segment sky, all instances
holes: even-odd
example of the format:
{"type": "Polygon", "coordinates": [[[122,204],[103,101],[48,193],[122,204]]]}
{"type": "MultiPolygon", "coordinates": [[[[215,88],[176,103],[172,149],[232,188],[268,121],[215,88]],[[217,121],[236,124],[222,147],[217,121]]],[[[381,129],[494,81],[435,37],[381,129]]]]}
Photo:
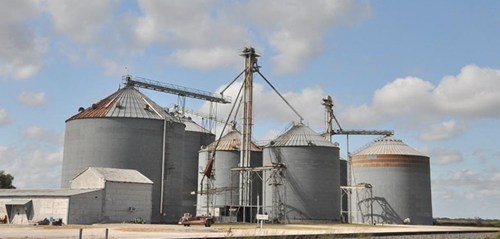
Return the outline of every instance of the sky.
{"type": "MultiPolygon", "coordinates": [[[[244,62],[240,54],[244,47],[253,46],[260,56],[258,62],[261,71],[304,118],[304,123],[319,132],[324,130],[324,110],[321,105],[323,96],[331,95],[334,100],[336,116],[344,129],[388,129],[410,146],[430,156],[431,168],[433,211],[435,217],[500,218],[500,149],[499,144],[500,124],[500,14],[500,2],[480,0],[402,1],[298,0],[208,1],[58,0],[0,0],[0,169],[14,176],[14,185],[18,188],[59,188],[63,155],[65,121],[77,112],[79,107],[87,107],[116,91],[122,83],[122,76],[127,74],[218,93],[242,71],[244,62]]],[[[272,139],[286,130],[298,118],[261,78],[256,75],[254,92],[255,104],[254,139],[259,142],[272,139]]],[[[170,107],[178,101],[178,97],[142,89],[143,93],[162,106],[170,107]]],[[[377,137],[371,136],[351,136],[349,152],[354,152],[377,137]]],[[[208,103],[195,99],[186,99],[186,108],[208,113],[208,103]]],[[[344,158],[347,153],[345,136],[335,136],[333,140],[339,143],[344,158]]],[[[230,105],[218,105],[218,118],[227,118],[230,105]]],[[[238,89],[239,80],[224,93],[234,96],[238,89]]]]}

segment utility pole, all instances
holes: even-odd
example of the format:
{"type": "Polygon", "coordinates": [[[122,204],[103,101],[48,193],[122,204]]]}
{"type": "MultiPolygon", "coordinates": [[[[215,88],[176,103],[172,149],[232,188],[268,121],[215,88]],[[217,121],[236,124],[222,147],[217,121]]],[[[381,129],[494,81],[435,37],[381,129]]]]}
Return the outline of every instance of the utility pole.
{"type": "MultiPolygon", "coordinates": [[[[250,168],[251,152],[253,109],[253,73],[254,73],[258,55],[255,53],[255,49],[251,47],[246,47],[241,54],[245,59],[245,78],[244,82],[243,109],[243,123],[240,158],[240,167],[245,168],[250,168]]],[[[240,175],[239,203],[243,208],[243,221],[246,222],[246,209],[250,204],[250,170],[241,170],[240,175]]]]}

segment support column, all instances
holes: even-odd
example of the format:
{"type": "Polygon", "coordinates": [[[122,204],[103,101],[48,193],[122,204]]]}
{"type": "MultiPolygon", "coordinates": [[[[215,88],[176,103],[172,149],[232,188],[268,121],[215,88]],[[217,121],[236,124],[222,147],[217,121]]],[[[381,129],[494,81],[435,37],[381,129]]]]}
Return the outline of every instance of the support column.
{"type": "MultiPolygon", "coordinates": [[[[255,52],[254,48],[248,47],[243,50],[242,55],[245,59],[245,73],[243,103],[243,125],[240,158],[240,167],[246,168],[250,167],[251,154],[253,114],[253,75],[257,61],[256,57],[259,57],[255,52]]],[[[239,202],[243,210],[243,221],[246,222],[246,208],[251,205],[250,192],[250,172],[247,170],[240,170],[239,202]]]]}

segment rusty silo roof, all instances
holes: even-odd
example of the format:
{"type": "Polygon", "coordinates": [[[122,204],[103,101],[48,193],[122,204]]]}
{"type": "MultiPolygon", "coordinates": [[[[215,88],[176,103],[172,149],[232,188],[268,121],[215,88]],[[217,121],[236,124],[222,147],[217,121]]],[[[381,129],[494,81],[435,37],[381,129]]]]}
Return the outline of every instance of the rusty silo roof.
{"type": "Polygon", "coordinates": [[[354,154],[354,156],[369,155],[402,155],[421,156],[428,157],[420,152],[405,144],[402,140],[393,138],[392,136],[386,136],[382,138],[377,139],[367,146],[358,152],[354,154]]]}
{"type": "MultiPolygon", "coordinates": [[[[240,150],[241,148],[241,140],[242,134],[237,130],[233,128],[232,130],[221,138],[218,147],[217,145],[217,150],[220,151],[227,151],[240,150]]],[[[206,150],[208,150],[213,151],[217,143],[217,139],[216,141],[207,146],[206,150]]],[[[251,151],[261,151],[263,150],[252,142],[251,147],[251,151]]]]}
{"type": "Polygon", "coordinates": [[[305,146],[309,146],[330,147],[338,147],[320,135],[315,132],[309,127],[302,124],[296,124],[290,129],[286,132],[274,140],[273,140],[265,147],[284,147],[305,146]]]}
{"type": "Polygon", "coordinates": [[[177,121],[174,117],[165,112],[163,108],[158,105],[153,101],[132,86],[125,86],[124,88],[120,89],[111,95],[100,101],[81,111],[67,120],[68,121],[76,119],[91,118],[118,117],[133,118],[156,119],[166,119],[172,121],[177,121]]]}

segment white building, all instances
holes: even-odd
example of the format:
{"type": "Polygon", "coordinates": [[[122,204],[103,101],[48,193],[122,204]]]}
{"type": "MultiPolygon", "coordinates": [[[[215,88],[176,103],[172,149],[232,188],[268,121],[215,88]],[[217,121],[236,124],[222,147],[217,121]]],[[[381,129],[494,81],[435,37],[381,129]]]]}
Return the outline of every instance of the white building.
{"type": "Polygon", "coordinates": [[[123,222],[140,218],[148,222],[151,220],[152,202],[152,192],[153,182],[136,170],[89,167],[74,178],[69,189],[0,189],[0,219],[7,218],[7,223],[18,224],[24,224],[35,223],[46,218],[61,219],[64,224],[88,224],[104,222],[123,222]]]}

